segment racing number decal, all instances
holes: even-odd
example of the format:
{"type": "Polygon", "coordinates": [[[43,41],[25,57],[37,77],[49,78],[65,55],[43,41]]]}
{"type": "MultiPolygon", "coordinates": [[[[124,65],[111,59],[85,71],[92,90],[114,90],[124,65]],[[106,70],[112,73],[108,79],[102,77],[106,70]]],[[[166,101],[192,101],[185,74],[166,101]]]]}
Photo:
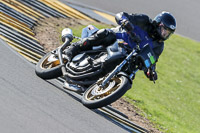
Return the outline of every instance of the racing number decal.
{"type": "Polygon", "coordinates": [[[147,54],[152,64],[156,63],[155,62],[155,60],[151,53],[150,52],[147,54]]]}

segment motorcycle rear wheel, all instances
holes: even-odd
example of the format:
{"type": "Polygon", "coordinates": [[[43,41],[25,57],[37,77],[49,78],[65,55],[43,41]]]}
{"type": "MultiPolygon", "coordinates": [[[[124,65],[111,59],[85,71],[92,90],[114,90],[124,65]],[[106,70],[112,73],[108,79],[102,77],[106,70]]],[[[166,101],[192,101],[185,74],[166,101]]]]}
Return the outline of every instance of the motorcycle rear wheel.
{"type": "Polygon", "coordinates": [[[56,78],[62,76],[61,66],[59,61],[57,57],[53,54],[50,52],[48,53],[43,57],[40,59],[36,66],[35,71],[36,75],[43,79],[51,79],[56,78]],[[53,61],[49,61],[49,58],[53,59],[53,61]]]}
{"type": "Polygon", "coordinates": [[[121,75],[119,76],[113,77],[110,81],[110,82],[106,84],[104,88],[101,88],[99,85],[101,84],[103,80],[98,81],[87,89],[84,93],[82,99],[82,104],[87,107],[91,109],[99,108],[110,104],[118,99],[125,94],[127,90],[131,88],[131,84],[127,77],[121,75]]]}

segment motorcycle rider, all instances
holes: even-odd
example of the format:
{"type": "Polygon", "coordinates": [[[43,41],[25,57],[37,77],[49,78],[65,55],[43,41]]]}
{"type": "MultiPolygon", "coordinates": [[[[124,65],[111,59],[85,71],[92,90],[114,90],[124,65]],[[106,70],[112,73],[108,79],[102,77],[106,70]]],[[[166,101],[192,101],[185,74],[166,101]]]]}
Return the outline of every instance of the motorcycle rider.
{"type": "MultiPolygon", "coordinates": [[[[120,25],[123,25],[123,27],[126,31],[127,32],[132,33],[135,29],[137,33],[133,33],[136,34],[135,38],[131,38],[136,40],[137,41],[141,41],[141,39],[145,39],[146,38],[141,38],[140,34],[146,33],[152,40],[153,42],[152,47],[157,59],[161,54],[164,48],[164,41],[166,40],[175,32],[176,28],[176,21],[172,14],[168,13],[170,12],[162,11],[164,12],[158,14],[153,20],[148,17],[147,15],[143,14],[129,14],[125,12],[121,12],[115,15],[116,22],[120,25]]],[[[68,57],[68,60],[72,60],[70,59],[79,52],[84,50],[88,50],[92,49],[93,46],[97,46],[101,45],[106,46],[113,44],[116,40],[117,39],[123,39],[119,37],[124,35],[120,33],[123,31],[121,31],[117,28],[112,30],[106,29],[102,29],[97,31],[97,32],[90,36],[78,42],[71,45],[65,52],[68,57]]],[[[144,73],[150,80],[157,80],[157,74],[155,70],[155,64],[151,69],[144,73]]],[[[132,43],[127,42],[132,49],[134,47],[132,43]]],[[[125,40],[129,42],[129,39],[125,40]]]]}

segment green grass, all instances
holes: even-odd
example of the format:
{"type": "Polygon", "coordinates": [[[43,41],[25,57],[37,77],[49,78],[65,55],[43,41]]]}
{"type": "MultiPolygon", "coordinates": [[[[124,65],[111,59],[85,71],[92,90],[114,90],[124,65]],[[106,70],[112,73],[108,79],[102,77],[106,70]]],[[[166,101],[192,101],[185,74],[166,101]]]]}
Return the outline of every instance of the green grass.
{"type": "MultiPolygon", "coordinates": [[[[124,97],[129,98],[129,101],[139,108],[145,113],[141,114],[146,117],[151,121],[156,124],[158,128],[165,132],[184,133],[196,133],[200,132],[199,126],[200,124],[200,60],[200,43],[177,35],[173,35],[170,39],[166,41],[164,51],[160,57],[157,66],[158,79],[154,85],[152,81],[151,83],[144,75],[143,72],[138,72],[135,79],[133,83],[133,88],[126,93],[124,97]]],[[[74,35],[79,36],[81,35],[81,29],[86,26],[80,26],[76,27],[70,27],[73,31],[74,35]]],[[[112,27],[107,25],[97,24],[93,24],[100,29],[106,27],[112,27]]]]}
{"type": "Polygon", "coordinates": [[[137,74],[134,82],[133,83],[133,88],[127,92],[125,96],[133,100],[135,105],[145,112],[144,115],[149,119],[165,129],[161,129],[166,132],[183,133],[196,133],[200,132],[199,126],[200,124],[200,68],[200,43],[194,41],[186,38],[181,37],[177,35],[174,35],[166,42],[164,51],[160,57],[157,65],[158,81],[154,84],[150,82],[145,78],[143,73],[141,72],[137,74]]]}

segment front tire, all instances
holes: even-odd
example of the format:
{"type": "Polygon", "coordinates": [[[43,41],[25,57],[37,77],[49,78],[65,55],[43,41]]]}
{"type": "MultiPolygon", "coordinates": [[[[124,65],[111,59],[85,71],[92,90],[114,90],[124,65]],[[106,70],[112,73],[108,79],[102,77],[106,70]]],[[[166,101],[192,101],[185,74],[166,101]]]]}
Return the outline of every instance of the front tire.
{"type": "Polygon", "coordinates": [[[43,57],[40,59],[36,66],[35,71],[36,75],[43,79],[51,79],[56,78],[62,76],[62,73],[60,63],[58,59],[55,55],[50,52],[48,53],[43,57]],[[51,61],[49,61],[49,58],[54,59],[51,61]]]}
{"type": "Polygon", "coordinates": [[[91,109],[99,108],[110,104],[118,99],[125,94],[127,90],[131,88],[131,84],[128,78],[122,75],[114,77],[107,83],[104,88],[102,88],[99,86],[102,82],[103,80],[98,81],[87,89],[84,93],[82,99],[82,104],[87,107],[91,109]]]}

